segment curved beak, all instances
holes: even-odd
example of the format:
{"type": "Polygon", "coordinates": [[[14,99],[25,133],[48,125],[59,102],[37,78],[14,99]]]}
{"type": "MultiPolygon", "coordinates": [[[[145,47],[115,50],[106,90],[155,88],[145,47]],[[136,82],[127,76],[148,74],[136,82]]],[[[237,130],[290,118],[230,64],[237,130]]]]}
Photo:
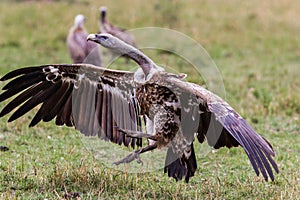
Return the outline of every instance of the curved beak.
{"type": "Polygon", "coordinates": [[[96,41],[97,40],[97,36],[96,35],[98,34],[89,34],[87,38],[87,41],[96,41]]]}

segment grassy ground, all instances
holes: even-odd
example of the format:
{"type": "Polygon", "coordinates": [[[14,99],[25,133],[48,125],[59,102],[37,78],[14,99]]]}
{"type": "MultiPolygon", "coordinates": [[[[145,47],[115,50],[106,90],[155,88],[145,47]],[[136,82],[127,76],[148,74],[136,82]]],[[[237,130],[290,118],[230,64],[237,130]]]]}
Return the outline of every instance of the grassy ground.
{"type": "MultiPolygon", "coordinates": [[[[52,63],[71,63],[65,44],[65,40],[68,29],[72,24],[74,15],[81,12],[88,17],[87,29],[91,32],[97,32],[98,6],[105,5],[109,7],[109,19],[122,27],[131,28],[152,26],[172,28],[188,35],[196,40],[205,47],[219,68],[226,88],[227,100],[254,128],[272,143],[276,154],[276,160],[281,171],[274,182],[264,182],[262,177],[256,176],[246,156],[241,148],[211,151],[206,155],[197,155],[199,169],[189,184],[168,179],[162,170],[149,173],[132,174],[114,170],[93,157],[83,144],[80,134],[69,128],[54,126],[54,123],[42,123],[34,128],[28,128],[29,121],[32,117],[32,113],[12,123],[7,123],[7,116],[0,120],[0,145],[9,146],[10,152],[0,152],[0,199],[53,199],[64,198],[65,193],[71,195],[77,191],[83,199],[109,198],[120,199],[148,198],[169,199],[299,199],[300,181],[300,118],[300,48],[300,28],[299,15],[300,5],[298,0],[276,1],[251,1],[233,0],[229,2],[220,0],[186,1],[154,1],[150,4],[137,0],[126,0],[119,4],[114,1],[93,2],[86,0],[71,1],[64,2],[57,1],[29,2],[21,2],[1,1],[0,6],[0,75],[22,66],[52,63]]],[[[181,65],[179,60],[171,56],[154,53],[150,55],[154,61],[174,67],[181,65]]],[[[188,79],[202,83],[192,72],[188,79]]],[[[189,73],[187,69],[180,67],[184,72],[189,73]]],[[[197,143],[196,150],[201,147],[197,143]]]]}

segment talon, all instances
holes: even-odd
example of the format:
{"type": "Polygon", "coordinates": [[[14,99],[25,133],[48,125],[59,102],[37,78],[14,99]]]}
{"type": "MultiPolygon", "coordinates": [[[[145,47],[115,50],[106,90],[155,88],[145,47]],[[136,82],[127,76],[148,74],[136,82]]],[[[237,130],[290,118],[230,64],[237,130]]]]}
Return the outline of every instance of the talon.
{"type": "Polygon", "coordinates": [[[113,163],[113,165],[118,165],[122,163],[128,163],[134,160],[135,158],[138,164],[142,164],[143,166],[143,163],[140,157],[140,153],[141,154],[148,151],[153,150],[157,148],[157,144],[155,143],[151,145],[149,145],[141,149],[137,150],[126,156],[126,157],[119,161],[113,163]]]}
{"type": "Polygon", "coordinates": [[[139,155],[139,152],[134,152],[130,154],[129,155],[119,161],[113,163],[113,165],[118,165],[122,163],[129,163],[133,161],[135,159],[136,159],[138,164],[142,164],[143,166],[143,163],[139,155]]]}
{"type": "Polygon", "coordinates": [[[136,161],[137,159],[137,163],[142,165],[143,167],[143,162],[138,154],[137,153],[136,161]]]}

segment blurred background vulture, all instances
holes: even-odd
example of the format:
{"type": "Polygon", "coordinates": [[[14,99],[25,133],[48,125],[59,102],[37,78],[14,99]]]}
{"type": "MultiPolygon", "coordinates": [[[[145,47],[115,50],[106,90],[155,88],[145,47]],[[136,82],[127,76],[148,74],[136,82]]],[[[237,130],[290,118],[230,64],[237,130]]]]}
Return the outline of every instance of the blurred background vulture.
{"type": "Polygon", "coordinates": [[[85,16],[81,14],[79,14],[75,17],[74,22],[74,24],[69,31],[69,33],[67,37],[67,47],[69,51],[71,57],[73,61],[73,63],[87,63],[92,64],[97,66],[101,66],[101,54],[99,46],[94,43],[89,42],[88,43],[86,39],[88,35],[88,33],[85,29],[84,24],[86,20],[85,16]]]}
{"type": "MultiPolygon", "coordinates": [[[[107,18],[107,8],[104,6],[103,6],[99,8],[100,15],[99,28],[100,28],[99,33],[108,33],[120,39],[130,45],[137,48],[137,47],[134,36],[128,32],[124,29],[119,27],[117,27],[110,23],[107,18]]],[[[129,61],[129,58],[127,56],[123,56],[125,57],[127,62],[129,61]]],[[[115,53],[116,55],[116,52],[112,52],[115,53]]]]}
{"type": "Polygon", "coordinates": [[[0,96],[0,102],[16,95],[3,109],[0,114],[0,118],[16,109],[7,121],[13,121],[20,117],[41,103],[41,105],[29,125],[33,126],[42,121],[49,121],[55,118],[57,125],[73,126],[82,133],[88,136],[96,136],[120,145],[130,146],[140,148],[113,164],[129,163],[134,160],[142,163],[139,154],[156,149],[167,148],[164,172],[175,179],[180,180],[184,178],[187,183],[194,174],[197,168],[194,146],[195,139],[201,143],[206,140],[210,146],[216,148],[241,146],[247,155],[257,175],[262,174],[265,180],[274,180],[273,171],[279,172],[277,165],[273,159],[275,154],[270,143],[258,134],[229,104],[216,95],[202,87],[193,83],[185,81],[183,76],[166,72],[140,51],[115,37],[109,34],[90,34],[88,39],[114,51],[122,55],[126,55],[135,61],[140,67],[136,72],[131,72],[107,69],[87,64],[79,64],[67,65],[63,64],[28,67],[15,70],[10,72],[1,78],[1,81],[9,81],[3,88],[4,92],[0,96]],[[147,146],[142,147],[142,141],[145,137],[149,142],[147,146]],[[144,117],[146,124],[142,123],[144,117]],[[147,132],[143,132],[146,128],[147,132]]]}

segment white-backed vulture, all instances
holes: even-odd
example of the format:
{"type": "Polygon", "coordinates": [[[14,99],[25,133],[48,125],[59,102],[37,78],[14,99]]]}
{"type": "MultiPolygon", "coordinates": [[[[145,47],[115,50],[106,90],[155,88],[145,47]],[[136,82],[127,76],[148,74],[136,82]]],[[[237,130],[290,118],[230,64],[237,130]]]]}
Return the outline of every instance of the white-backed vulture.
{"type": "Polygon", "coordinates": [[[131,72],[106,69],[87,64],[79,64],[67,65],[63,64],[28,67],[15,70],[2,77],[1,81],[9,81],[3,88],[4,92],[0,96],[0,102],[16,95],[3,109],[0,114],[0,118],[16,109],[7,121],[13,121],[20,117],[36,106],[42,104],[29,125],[34,126],[42,120],[46,122],[56,118],[56,125],[62,125],[73,126],[82,133],[88,136],[98,136],[111,142],[139,148],[115,164],[127,163],[136,160],[141,163],[139,155],[147,151],[165,147],[168,148],[164,172],[179,181],[184,177],[186,182],[193,176],[197,168],[194,145],[195,138],[201,143],[207,140],[208,144],[217,149],[221,147],[232,147],[241,146],[247,155],[257,175],[261,173],[266,181],[270,178],[274,180],[274,172],[279,172],[277,165],[273,159],[275,154],[270,143],[258,134],[229,104],[213,93],[198,85],[184,80],[182,76],[166,72],[140,51],[109,34],[90,34],[88,39],[121,54],[125,54],[136,62],[140,67],[135,73],[131,72]],[[147,118],[146,123],[147,129],[151,132],[143,133],[143,125],[141,117],[147,118]],[[151,140],[148,146],[142,147],[142,137],[151,140]]]}
{"type": "Polygon", "coordinates": [[[85,20],[86,22],[86,18],[83,14],[79,14],[75,17],[74,21],[74,25],[70,28],[69,33],[67,37],[67,47],[69,51],[71,57],[73,61],[73,63],[86,63],[93,64],[97,66],[101,66],[101,55],[99,46],[94,43],[87,42],[86,37],[87,39],[88,33],[85,29],[84,24],[85,20]]]}

